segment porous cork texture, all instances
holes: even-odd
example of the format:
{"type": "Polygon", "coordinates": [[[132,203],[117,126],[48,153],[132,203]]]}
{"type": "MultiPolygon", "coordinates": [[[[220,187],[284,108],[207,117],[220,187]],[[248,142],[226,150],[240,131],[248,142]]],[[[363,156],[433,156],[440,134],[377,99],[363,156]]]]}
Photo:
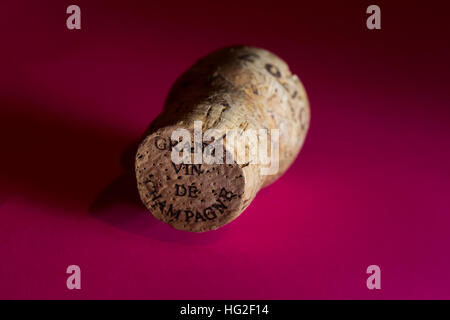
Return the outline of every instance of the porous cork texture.
{"type": "MultiPolygon", "coordinates": [[[[263,49],[245,46],[233,46],[216,51],[202,59],[180,76],[171,89],[162,112],[151,124],[146,131],[137,151],[135,167],[138,190],[142,201],[154,216],[177,229],[195,232],[201,232],[216,229],[230,222],[240,215],[248,206],[261,188],[268,185],[285,172],[295,159],[303,144],[310,123],[310,110],[306,93],[298,77],[291,73],[286,63],[275,55],[263,49]],[[267,129],[269,134],[271,129],[279,129],[279,169],[274,175],[261,175],[261,168],[268,166],[257,163],[226,163],[225,158],[222,164],[173,164],[171,157],[171,153],[177,142],[171,140],[172,131],[182,128],[190,131],[193,138],[194,121],[202,121],[202,132],[212,128],[222,132],[229,130],[267,129]]],[[[222,138],[226,146],[226,133],[222,138]]]]}

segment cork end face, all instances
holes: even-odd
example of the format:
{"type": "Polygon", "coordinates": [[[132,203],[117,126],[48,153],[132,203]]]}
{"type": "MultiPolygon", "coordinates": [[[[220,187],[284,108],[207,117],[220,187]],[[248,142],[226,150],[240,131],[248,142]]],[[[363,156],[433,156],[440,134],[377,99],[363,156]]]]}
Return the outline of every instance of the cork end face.
{"type": "Polygon", "coordinates": [[[167,127],[158,130],[146,137],[139,147],[136,156],[135,168],[139,193],[142,201],[152,214],[158,219],[167,223],[177,229],[195,232],[202,232],[216,229],[235,219],[243,211],[243,203],[242,199],[245,188],[245,177],[242,167],[235,163],[227,164],[225,160],[221,163],[208,164],[204,162],[200,164],[175,164],[172,160],[171,154],[177,142],[171,140],[171,133],[173,128],[167,127]]]}

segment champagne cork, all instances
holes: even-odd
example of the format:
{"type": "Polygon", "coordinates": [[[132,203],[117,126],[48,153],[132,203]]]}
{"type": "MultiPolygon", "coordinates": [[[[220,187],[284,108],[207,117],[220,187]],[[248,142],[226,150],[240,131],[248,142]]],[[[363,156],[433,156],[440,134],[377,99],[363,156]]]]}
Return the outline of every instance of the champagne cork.
{"type": "Polygon", "coordinates": [[[233,46],[216,51],[203,58],[181,75],[170,90],[162,112],[149,126],[138,148],[135,165],[138,191],[144,204],[155,217],[178,229],[194,232],[214,230],[234,220],[247,208],[259,190],[272,182],[285,172],[295,159],[303,144],[310,122],[309,102],[303,86],[297,76],[291,73],[286,63],[274,54],[262,49],[245,46],[233,46]],[[248,155],[258,154],[263,149],[272,161],[261,161],[248,155]],[[215,161],[199,160],[202,155],[214,156],[215,161]],[[182,137],[172,134],[179,129],[188,134],[182,137]],[[216,134],[208,139],[204,133],[212,130],[216,134]],[[173,161],[173,154],[187,161],[173,161]],[[248,138],[248,132],[259,135],[254,139],[248,138]],[[211,146],[223,145],[223,152],[211,146]],[[236,143],[234,148],[228,146],[240,139],[240,146],[236,143]]]}

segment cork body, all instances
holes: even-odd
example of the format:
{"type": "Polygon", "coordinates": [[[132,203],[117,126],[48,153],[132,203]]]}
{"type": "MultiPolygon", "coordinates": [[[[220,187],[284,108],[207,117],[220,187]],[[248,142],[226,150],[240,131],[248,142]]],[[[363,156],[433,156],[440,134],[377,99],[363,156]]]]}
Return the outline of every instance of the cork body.
{"type": "MultiPolygon", "coordinates": [[[[309,127],[310,111],[306,93],[297,76],[292,74],[284,61],[268,51],[254,47],[236,46],[219,50],[203,58],[179,77],[169,92],[163,111],[149,126],[137,151],[135,168],[139,193],[142,200],[155,217],[178,229],[199,232],[217,229],[239,216],[251,202],[261,188],[271,183],[284,173],[299,153],[309,127]],[[250,160],[243,163],[238,161],[238,150],[228,147],[231,131],[238,132],[237,136],[245,136],[245,132],[266,132],[268,136],[267,154],[277,159],[277,170],[269,174],[263,172],[270,164],[250,160]],[[178,129],[184,129],[190,133],[193,154],[196,144],[200,140],[200,153],[212,142],[220,140],[224,147],[224,154],[214,155],[223,162],[174,163],[171,153],[181,151],[181,140],[173,139],[173,132],[178,129]],[[208,141],[195,139],[200,125],[201,133],[212,129],[218,134],[208,141]],[[277,145],[275,151],[271,147],[277,145]]],[[[242,139],[246,157],[256,148],[255,141],[260,141],[259,136],[256,140],[242,139]]]]}

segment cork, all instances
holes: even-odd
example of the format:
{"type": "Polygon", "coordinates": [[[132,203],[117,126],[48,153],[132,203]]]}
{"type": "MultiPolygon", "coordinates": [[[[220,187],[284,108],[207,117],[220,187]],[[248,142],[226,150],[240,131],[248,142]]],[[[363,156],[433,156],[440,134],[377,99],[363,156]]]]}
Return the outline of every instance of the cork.
{"type": "Polygon", "coordinates": [[[136,153],[135,169],[139,194],[144,204],[155,217],[177,229],[195,232],[214,230],[234,220],[248,207],[260,189],[270,184],[285,172],[296,158],[304,142],[310,121],[310,109],[305,89],[297,76],[292,74],[284,61],[274,54],[264,49],[246,46],[234,46],[218,50],[202,58],[179,77],[170,90],[162,112],[148,127],[136,153]],[[241,139],[241,153],[244,149],[244,163],[238,153],[240,149],[227,146],[238,137],[245,137],[246,132],[267,133],[267,145],[259,145],[260,150],[265,149],[271,160],[277,158],[275,172],[264,172],[271,165],[250,156],[262,139],[241,139]],[[195,161],[195,157],[204,154],[209,147],[209,155],[215,155],[215,161],[195,161]],[[217,134],[207,139],[198,136],[198,128],[202,134],[212,129],[217,134]],[[173,132],[183,128],[189,135],[173,138],[173,132]],[[212,151],[211,143],[222,144],[224,152],[212,151]],[[172,158],[174,153],[189,160],[175,163],[172,158]],[[230,132],[236,133],[233,137],[230,132]]]}

